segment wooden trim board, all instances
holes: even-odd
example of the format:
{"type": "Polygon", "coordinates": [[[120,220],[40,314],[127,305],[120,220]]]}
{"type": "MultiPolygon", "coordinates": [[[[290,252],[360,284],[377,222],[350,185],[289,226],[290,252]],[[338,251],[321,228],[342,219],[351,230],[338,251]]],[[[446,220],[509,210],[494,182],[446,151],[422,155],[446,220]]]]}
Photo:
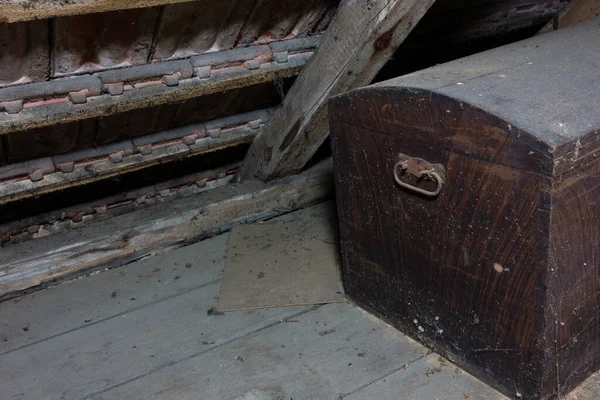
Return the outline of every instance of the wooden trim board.
{"type": "Polygon", "coordinates": [[[3,257],[0,266],[0,301],[26,291],[42,288],[58,280],[83,274],[94,270],[117,267],[147,256],[164,252],[227,231],[237,224],[248,223],[268,219],[325,200],[333,195],[332,160],[327,160],[300,174],[267,184],[256,181],[229,185],[202,193],[197,196],[174,201],[168,205],[158,206],[134,212],[64,233],[2,248],[3,257]]]}

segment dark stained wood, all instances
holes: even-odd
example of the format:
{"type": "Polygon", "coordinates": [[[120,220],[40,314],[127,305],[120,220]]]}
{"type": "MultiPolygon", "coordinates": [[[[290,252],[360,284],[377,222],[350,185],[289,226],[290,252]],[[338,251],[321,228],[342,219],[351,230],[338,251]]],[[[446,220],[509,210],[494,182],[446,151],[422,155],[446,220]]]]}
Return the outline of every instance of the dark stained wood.
{"type": "Polygon", "coordinates": [[[586,378],[600,367],[600,277],[600,214],[597,212],[600,200],[600,164],[597,159],[563,174],[555,180],[552,199],[551,250],[550,254],[552,265],[550,272],[552,279],[556,313],[555,323],[556,331],[556,346],[559,383],[568,390],[586,378]]]}
{"type": "MultiPolygon", "coordinates": [[[[598,20],[587,24],[516,44],[338,96],[330,102],[330,118],[346,292],[350,298],[510,396],[531,399],[553,399],[563,396],[600,367],[600,215],[596,212],[600,199],[600,163],[597,159],[600,123],[597,113],[589,115],[592,106],[600,103],[600,95],[585,86],[595,83],[600,52],[594,52],[598,20]],[[396,185],[393,171],[401,153],[445,167],[445,183],[438,197],[427,197],[396,185]],[[554,51],[556,62],[543,62],[542,55],[554,51]]],[[[409,179],[410,183],[431,191],[435,183],[409,179]]]]}

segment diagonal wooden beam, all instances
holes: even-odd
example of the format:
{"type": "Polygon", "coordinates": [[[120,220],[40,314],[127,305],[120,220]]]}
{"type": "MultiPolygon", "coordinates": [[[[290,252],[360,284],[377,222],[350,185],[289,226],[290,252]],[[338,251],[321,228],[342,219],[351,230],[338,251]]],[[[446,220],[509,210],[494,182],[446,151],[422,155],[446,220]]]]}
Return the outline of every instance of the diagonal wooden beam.
{"type": "Polygon", "coordinates": [[[316,53],[302,72],[285,99],[281,111],[264,128],[252,145],[237,178],[241,180],[257,177],[264,180],[290,175],[301,170],[310,159],[328,135],[326,103],[329,97],[370,83],[378,72],[394,53],[435,0],[343,0],[335,17],[322,39],[316,53]]]}

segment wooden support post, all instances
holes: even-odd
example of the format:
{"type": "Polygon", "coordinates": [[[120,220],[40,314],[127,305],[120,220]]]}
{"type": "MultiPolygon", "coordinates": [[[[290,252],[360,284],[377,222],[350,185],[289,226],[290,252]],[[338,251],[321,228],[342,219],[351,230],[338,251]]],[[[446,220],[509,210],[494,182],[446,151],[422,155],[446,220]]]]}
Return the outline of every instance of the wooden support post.
{"type": "Polygon", "coordinates": [[[329,97],[370,83],[378,72],[394,53],[435,0],[344,0],[312,59],[302,72],[285,99],[281,110],[263,130],[252,145],[237,179],[242,180],[257,177],[263,180],[269,180],[295,173],[302,169],[328,135],[326,102],[329,97]]]}

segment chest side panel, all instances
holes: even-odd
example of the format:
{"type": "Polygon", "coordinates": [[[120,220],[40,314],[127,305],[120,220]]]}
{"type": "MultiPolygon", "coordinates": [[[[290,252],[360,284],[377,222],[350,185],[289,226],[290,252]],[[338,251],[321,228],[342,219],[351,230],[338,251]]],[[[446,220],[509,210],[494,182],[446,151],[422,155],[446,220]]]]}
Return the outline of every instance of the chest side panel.
{"type": "MultiPolygon", "coordinates": [[[[330,111],[346,291],[354,301],[378,313],[405,332],[452,357],[457,363],[474,367],[470,371],[514,393],[515,387],[522,393],[535,394],[540,386],[540,372],[543,359],[545,320],[543,306],[546,300],[547,232],[546,178],[540,172],[546,167],[526,142],[517,142],[484,113],[448,98],[404,92],[400,95],[366,96],[338,106],[351,112],[350,116],[333,105],[330,111]],[[393,173],[399,152],[445,166],[445,183],[438,197],[427,197],[397,186],[393,173]]],[[[429,185],[415,180],[414,185],[429,185]]]]}
{"type": "Polygon", "coordinates": [[[600,211],[600,163],[597,159],[560,175],[555,181],[552,204],[551,249],[551,266],[550,270],[553,296],[554,322],[557,337],[555,361],[557,368],[555,383],[562,393],[566,393],[600,367],[600,211]]]}

